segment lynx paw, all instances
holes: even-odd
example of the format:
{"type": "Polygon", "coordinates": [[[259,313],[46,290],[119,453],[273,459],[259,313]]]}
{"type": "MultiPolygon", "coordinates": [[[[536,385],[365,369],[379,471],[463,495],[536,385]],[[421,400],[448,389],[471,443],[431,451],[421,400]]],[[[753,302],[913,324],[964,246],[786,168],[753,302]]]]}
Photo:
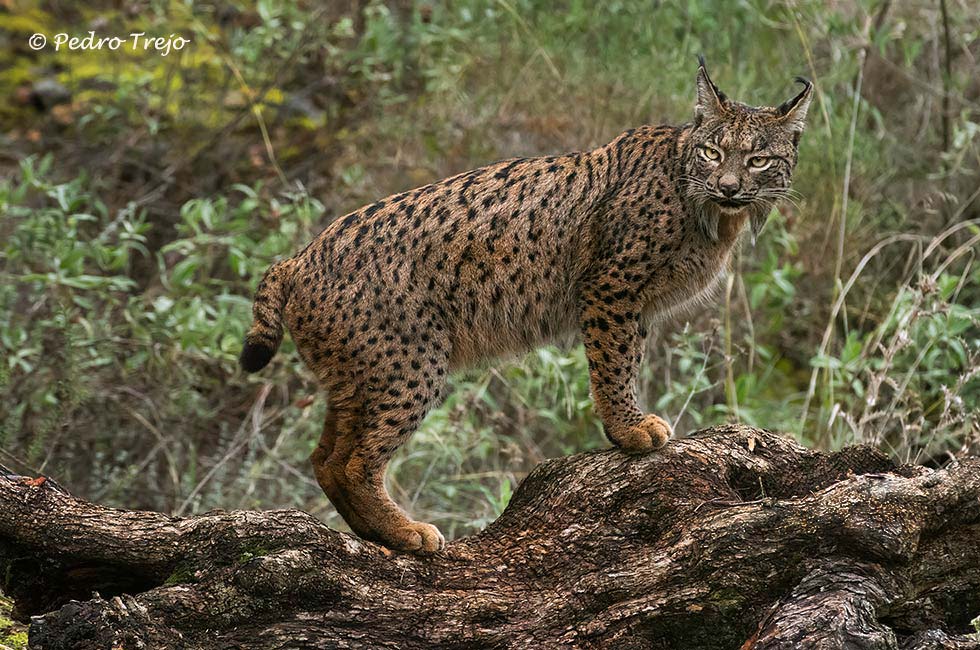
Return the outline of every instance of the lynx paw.
{"type": "Polygon", "coordinates": [[[672,434],[671,426],[664,419],[652,414],[647,414],[641,422],[628,429],[622,434],[615,438],[616,443],[625,453],[638,454],[647,453],[664,446],[672,434]]]}
{"type": "Polygon", "coordinates": [[[385,545],[393,549],[422,554],[428,554],[442,550],[445,546],[445,539],[439,530],[433,525],[421,522],[409,522],[408,524],[388,532],[385,536],[387,540],[385,545]]]}

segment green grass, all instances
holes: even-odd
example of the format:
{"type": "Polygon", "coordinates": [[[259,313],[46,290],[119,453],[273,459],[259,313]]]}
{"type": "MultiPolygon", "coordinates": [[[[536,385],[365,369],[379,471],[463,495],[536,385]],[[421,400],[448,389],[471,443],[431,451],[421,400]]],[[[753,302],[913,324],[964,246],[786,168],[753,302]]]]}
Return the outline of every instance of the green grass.
{"type": "Polygon", "coordinates": [[[0,593],[0,650],[23,650],[27,648],[28,637],[26,627],[13,621],[9,617],[13,606],[12,602],[0,593]]]}

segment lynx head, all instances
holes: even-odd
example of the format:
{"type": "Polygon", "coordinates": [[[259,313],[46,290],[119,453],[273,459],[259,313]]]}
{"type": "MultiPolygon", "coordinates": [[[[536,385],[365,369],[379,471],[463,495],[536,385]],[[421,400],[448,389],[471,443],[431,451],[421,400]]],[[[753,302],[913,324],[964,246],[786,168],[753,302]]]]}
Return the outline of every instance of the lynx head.
{"type": "Polygon", "coordinates": [[[697,74],[697,99],[694,123],[687,142],[684,155],[686,192],[707,235],[717,240],[719,218],[746,210],[749,214],[753,241],[761,230],[775,201],[790,195],[791,176],[797,161],[797,149],[812,95],[812,84],[801,76],[795,79],[805,87],[799,94],[776,107],[753,107],[731,100],[713,83],[708,75],[703,57],[699,57],[699,68],[697,74]]]}

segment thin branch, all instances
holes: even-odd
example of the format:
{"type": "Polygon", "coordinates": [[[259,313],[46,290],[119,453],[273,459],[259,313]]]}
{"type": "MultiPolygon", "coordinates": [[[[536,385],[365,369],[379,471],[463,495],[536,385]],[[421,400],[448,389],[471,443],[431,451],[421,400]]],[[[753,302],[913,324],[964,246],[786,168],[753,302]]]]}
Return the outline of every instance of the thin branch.
{"type": "Polygon", "coordinates": [[[944,37],[944,71],[942,82],[944,91],[941,98],[942,104],[941,116],[943,145],[943,152],[948,152],[951,142],[951,128],[950,119],[951,111],[950,92],[949,88],[952,76],[951,69],[951,43],[949,19],[945,0],[940,0],[940,8],[942,17],[944,37]]]}

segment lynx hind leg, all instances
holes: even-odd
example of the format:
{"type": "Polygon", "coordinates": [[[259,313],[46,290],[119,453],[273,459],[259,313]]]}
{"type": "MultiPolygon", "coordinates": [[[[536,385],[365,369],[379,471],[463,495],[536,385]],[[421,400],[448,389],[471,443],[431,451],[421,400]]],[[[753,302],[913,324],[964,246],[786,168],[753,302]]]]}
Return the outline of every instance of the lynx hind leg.
{"type": "Polygon", "coordinates": [[[328,415],[321,443],[311,457],[318,481],[326,494],[353,531],[362,537],[395,549],[423,553],[435,552],[443,548],[445,541],[438,529],[429,524],[411,520],[391,498],[384,485],[385,472],[392,455],[415,431],[430,407],[444,392],[448,362],[444,359],[437,360],[429,358],[425,364],[420,361],[394,362],[374,379],[361,383],[355,398],[337,404],[328,415]]]}
{"type": "Polygon", "coordinates": [[[332,457],[339,437],[351,431],[350,418],[345,415],[338,416],[338,409],[329,404],[319,445],[312,452],[310,459],[317,482],[337,511],[353,531],[368,530],[367,523],[361,519],[348,503],[336,477],[343,468],[332,457]]]}

